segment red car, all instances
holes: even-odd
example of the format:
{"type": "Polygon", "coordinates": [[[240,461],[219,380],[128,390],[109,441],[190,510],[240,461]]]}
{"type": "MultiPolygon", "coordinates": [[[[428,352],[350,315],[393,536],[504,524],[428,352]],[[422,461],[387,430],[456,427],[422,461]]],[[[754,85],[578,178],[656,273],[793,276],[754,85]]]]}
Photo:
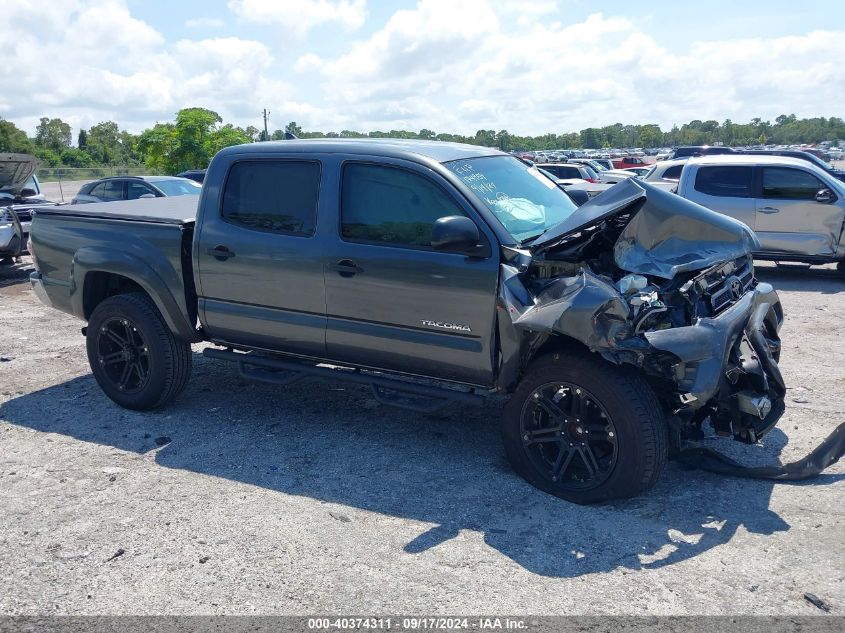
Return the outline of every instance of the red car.
{"type": "Polygon", "coordinates": [[[624,169],[634,167],[644,167],[648,165],[642,158],[631,156],[625,156],[617,159],[613,159],[613,165],[615,169],[624,169]]]}

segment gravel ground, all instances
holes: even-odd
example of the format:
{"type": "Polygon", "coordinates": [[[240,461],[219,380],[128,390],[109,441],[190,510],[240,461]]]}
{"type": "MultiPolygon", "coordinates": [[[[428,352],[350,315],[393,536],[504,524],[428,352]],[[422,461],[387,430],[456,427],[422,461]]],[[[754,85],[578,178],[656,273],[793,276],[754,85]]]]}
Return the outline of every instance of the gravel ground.
{"type": "MultiPolygon", "coordinates": [[[[587,507],[574,506],[533,489],[510,471],[498,439],[499,402],[479,408],[457,406],[431,416],[379,406],[363,387],[312,379],[286,388],[242,383],[232,366],[195,355],[194,378],[182,397],[163,412],[126,412],[105,399],[89,374],[78,320],[41,306],[26,283],[29,259],[0,272],[0,613],[17,614],[483,613],[560,614],[823,614],[802,597],[808,591],[826,600],[835,615],[845,612],[845,463],[808,483],[791,485],[728,478],[671,465],[658,485],[642,498],[587,507]]],[[[762,264],[758,276],[777,285],[787,312],[783,368],[790,390],[785,418],[760,446],[745,447],[724,441],[718,445],[754,465],[802,458],[845,418],[844,280],[832,269],[780,269],[762,264]]]]}

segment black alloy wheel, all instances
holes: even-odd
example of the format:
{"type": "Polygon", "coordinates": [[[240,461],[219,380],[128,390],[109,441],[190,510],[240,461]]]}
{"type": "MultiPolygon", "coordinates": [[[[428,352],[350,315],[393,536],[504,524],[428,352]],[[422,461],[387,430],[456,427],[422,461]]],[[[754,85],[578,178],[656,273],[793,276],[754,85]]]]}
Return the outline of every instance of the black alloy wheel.
{"type": "Polygon", "coordinates": [[[616,464],[618,451],[616,427],[610,417],[594,396],[581,387],[572,383],[555,382],[544,384],[534,390],[524,404],[521,417],[520,432],[524,449],[535,468],[561,489],[586,490],[600,486],[610,477],[616,464]]]}

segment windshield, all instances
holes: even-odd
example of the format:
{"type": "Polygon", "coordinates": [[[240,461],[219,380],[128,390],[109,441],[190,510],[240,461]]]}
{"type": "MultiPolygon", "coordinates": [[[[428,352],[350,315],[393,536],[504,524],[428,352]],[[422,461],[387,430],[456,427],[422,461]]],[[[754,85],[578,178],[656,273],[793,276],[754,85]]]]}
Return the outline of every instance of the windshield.
{"type": "Polygon", "coordinates": [[[154,186],[161,190],[167,196],[192,195],[199,195],[202,187],[197,183],[188,179],[180,179],[178,180],[165,180],[153,181],[154,186]]]}
{"type": "Polygon", "coordinates": [[[516,240],[521,242],[537,236],[570,216],[577,208],[573,201],[549,178],[543,174],[535,167],[530,167],[521,161],[510,156],[494,156],[446,162],[445,166],[459,177],[493,213],[516,240]]]}

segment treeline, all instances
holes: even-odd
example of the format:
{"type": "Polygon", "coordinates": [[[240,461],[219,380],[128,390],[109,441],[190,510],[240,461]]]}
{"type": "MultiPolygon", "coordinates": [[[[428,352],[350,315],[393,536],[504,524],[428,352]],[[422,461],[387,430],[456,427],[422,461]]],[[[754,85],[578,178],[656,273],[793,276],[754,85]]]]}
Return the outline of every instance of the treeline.
{"type": "Polygon", "coordinates": [[[35,136],[31,138],[11,122],[0,118],[0,152],[19,152],[36,154],[47,166],[86,167],[112,165],[124,166],[143,165],[160,173],[174,173],[187,169],[205,167],[216,152],[226,146],[266,140],[279,140],[291,135],[301,138],[398,138],[449,141],[496,147],[506,151],[543,149],[633,147],[648,148],[706,144],[742,145],[815,143],[845,139],[845,122],[839,117],[798,119],[794,114],[778,116],[773,123],[757,118],[745,123],[694,120],[665,132],[656,124],[634,125],[617,124],[567,133],[536,136],[518,136],[503,130],[479,130],[472,136],[435,132],[426,128],[416,132],[398,130],[362,132],[347,130],[336,132],[304,131],[295,121],[269,134],[252,126],[244,128],[225,123],[216,112],[202,108],[186,108],[178,112],[173,122],[159,123],[139,134],[133,134],[119,128],[118,123],[107,121],[79,131],[74,146],[71,126],[58,118],[41,117],[35,136]]]}

